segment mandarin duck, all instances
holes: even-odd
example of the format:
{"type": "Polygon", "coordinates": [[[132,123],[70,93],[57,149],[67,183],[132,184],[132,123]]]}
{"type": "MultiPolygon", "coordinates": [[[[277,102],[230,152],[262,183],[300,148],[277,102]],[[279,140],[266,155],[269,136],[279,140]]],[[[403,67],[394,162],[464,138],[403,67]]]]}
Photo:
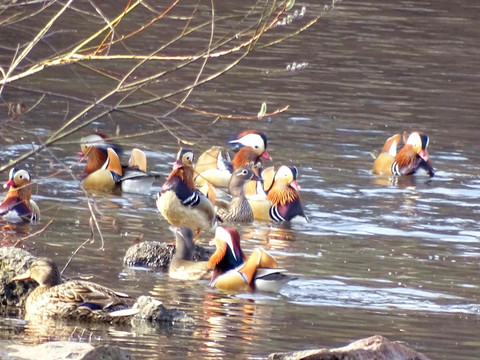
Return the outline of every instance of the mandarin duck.
{"type": "Polygon", "coordinates": [[[112,290],[106,287],[91,282],[78,280],[62,282],[60,272],[52,260],[45,258],[38,258],[31,265],[27,272],[12,279],[18,281],[31,279],[37,282],[38,286],[30,293],[25,303],[26,319],[50,317],[61,319],[103,321],[116,322],[128,319],[139,311],[130,308],[126,300],[130,296],[112,290]]]}
{"type": "Polygon", "coordinates": [[[8,182],[4,184],[4,188],[9,187],[9,190],[4,199],[0,205],[0,216],[5,220],[11,222],[31,222],[39,220],[40,216],[40,211],[38,205],[31,198],[32,191],[31,184],[31,177],[29,171],[22,169],[12,168],[9,174],[9,178],[8,182]]]}
{"type": "Polygon", "coordinates": [[[279,222],[290,221],[298,217],[308,220],[304,212],[298,191],[300,188],[297,181],[298,170],[295,166],[290,167],[283,165],[275,173],[271,186],[267,191],[267,195],[266,199],[257,199],[251,198],[248,200],[253,211],[255,220],[272,221],[279,222]]]}
{"type": "Polygon", "coordinates": [[[157,196],[156,205],[159,211],[163,216],[172,226],[177,227],[183,225],[190,227],[196,234],[194,240],[196,241],[202,230],[213,230],[216,226],[216,216],[214,207],[210,200],[199,191],[195,189],[193,177],[194,172],[193,167],[194,156],[192,151],[184,149],[180,149],[177,159],[169,176],[157,196]]]}
{"type": "Polygon", "coordinates": [[[262,249],[258,248],[244,261],[245,257],[240,245],[240,235],[236,229],[230,228],[217,227],[215,237],[210,243],[216,245],[216,251],[211,257],[208,262],[208,268],[213,269],[211,281],[211,286],[224,291],[241,291],[250,290],[277,291],[280,286],[289,279],[284,273],[285,269],[279,269],[277,262],[273,257],[262,249]]]}
{"type": "Polygon", "coordinates": [[[215,202],[216,213],[221,222],[231,221],[232,222],[252,222],[254,218],[252,210],[245,195],[245,188],[248,181],[253,180],[261,182],[263,180],[255,174],[251,168],[241,167],[234,171],[231,177],[228,190],[232,197],[231,201],[219,200],[218,198],[215,202]]]}
{"type": "Polygon", "coordinates": [[[181,226],[176,229],[175,233],[176,239],[176,249],[169,265],[169,277],[181,280],[195,280],[208,278],[207,261],[193,261],[193,256],[195,252],[195,245],[193,241],[193,232],[186,226],[181,226]]]}
{"type": "Polygon", "coordinates": [[[194,181],[196,186],[200,186],[208,183],[216,187],[227,188],[229,183],[233,169],[228,153],[224,153],[220,147],[213,146],[209,149],[200,155],[195,165],[195,176],[194,181]]]}
{"type": "Polygon", "coordinates": [[[81,184],[82,187],[87,190],[99,190],[104,191],[113,190],[121,181],[123,173],[122,164],[121,166],[120,160],[117,154],[113,148],[107,148],[107,159],[101,168],[88,175],[81,184]]]}
{"type": "Polygon", "coordinates": [[[84,171],[87,176],[97,170],[101,169],[107,160],[108,154],[106,149],[111,148],[118,154],[122,153],[122,148],[118,145],[108,142],[106,135],[99,133],[95,133],[82,138],[80,139],[81,147],[81,156],[86,158],[87,162],[84,171]]]}
{"type": "Polygon", "coordinates": [[[137,148],[132,148],[131,154],[128,165],[127,167],[123,167],[123,175],[121,178],[121,187],[123,192],[142,194],[146,194],[150,192],[153,183],[158,176],[147,173],[147,159],[145,153],[141,150],[137,148]]]}
{"type": "Polygon", "coordinates": [[[254,130],[248,130],[240,133],[231,139],[228,143],[236,153],[232,161],[233,169],[244,166],[249,166],[253,168],[262,168],[262,159],[273,160],[267,151],[266,151],[268,143],[266,135],[264,133],[254,130]]]}
{"type": "Polygon", "coordinates": [[[387,140],[381,152],[374,162],[372,172],[379,175],[412,175],[416,173],[419,168],[424,169],[430,177],[434,177],[434,170],[430,160],[427,150],[429,139],[427,135],[417,132],[412,132],[409,136],[405,144],[397,154],[396,150],[401,138],[400,134],[394,135],[387,140]]]}
{"type": "Polygon", "coordinates": [[[239,167],[248,166],[258,168],[262,167],[262,159],[272,160],[270,156],[266,150],[267,146],[267,139],[264,133],[254,130],[248,130],[238,134],[229,140],[228,144],[236,154],[231,162],[228,153],[224,155],[221,148],[215,146],[204,152],[199,158],[195,167],[195,184],[199,186],[207,182],[217,187],[228,187],[229,181],[233,170],[239,167]]]}

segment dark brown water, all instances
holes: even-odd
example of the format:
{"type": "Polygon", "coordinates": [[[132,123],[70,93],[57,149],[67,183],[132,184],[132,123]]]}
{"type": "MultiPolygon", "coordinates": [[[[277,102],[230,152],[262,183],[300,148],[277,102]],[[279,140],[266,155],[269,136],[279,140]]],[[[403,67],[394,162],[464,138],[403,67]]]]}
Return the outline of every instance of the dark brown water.
{"type": "MultiPolygon", "coordinates": [[[[302,199],[311,222],[285,225],[257,223],[239,228],[247,251],[259,246],[267,248],[297,279],[287,284],[279,294],[251,293],[228,296],[208,287],[208,282],[185,283],[171,280],[164,273],[123,267],[122,260],[127,248],[136,241],[171,241],[174,237],[154,206],[158,183],[150,195],[93,195],[104,239],[104,251],[98,237],[78,252],[65,274],[94,274],[95,281],[137,296],[151,293],[169,306],[181,308],[196,319],[194,327],[161,329],[100,326],[38,329],[11,318],[0,319],[0,340],[31,343],[59,339],[115,344],[130,350],[138,358],[265,358],[270,352],[338,346],[376,333],[406,343],[434,359],[472,359],[478,357],[479,264],[480,160],[479,154],[480,36],[478,1],[455,2],[440,0],[428,2],[402,1],[364,2],[343,1],[309,30],[274,47],[260,48],[268,41],[308,23],[324,6],[315,2],[298,3],[290,12],[306,10],[304,17],[287,26],[277,26],[243,62],[217,80],[194,90],[185,104],[211,112],[255,116],[265,101],[270,111],[290,104],[288,112],[258,120],[222,120],[207,128],[214,117],[205,118],[182,109],[161,120],[182,138],[198,142],[193,147],[198,154],[213,144],[224,144],[234,132],[252,127],[267,132],[274,164],[294,164],[299,168],[302,199]],[[385,139],[396,132],[420,130],[431,136],[429,151],[437,172],[433,180],[422,174],[391,184],[370,174],[372,150],[380,150],[385,139]],[[182,128],[175,120],[189,125],[190,129],[182,128]]],[[[160,128],[158,116],[173,106],[158,102],[106,116],[73,136],[24,162],[38,182],[35,197],[42,210],[43,220],[29,230],[33,234],[54,218],[54,223],[44,232],[19,243],[36,254],[51,256],[62,267],[73,252],[90,236],[88,200],[64,167],[70,167],[73,174],[79,177],[84,165],[75,165],[79,138],[95,130],[114,135],[118,125],[120,136],[160,128]]],[[[39,144],[85,104],[51,94],[21,120],[11,121],[3,114],[0,153],[2,164],[39,144]]],[[[3,89],[3,100],[33,105],[44,91],[89,100],[102,95],[115,84],[79,65],[50,69],[3,89]],[[19,90],[22,86],[39,92],[19,90]]],[[[167,175],[178,147],[176,139],[167,132],[124,140],[126,151],[135,146],[146,149],[151,171],[167,175]]],[[[193,7],[185,4],[171,18],[146,31],[140,40],[125,43],[127,48],[149,54],[178,33],[178,17],[191,14],[193,7]]],[[[103,25],[100,17],[90,22],[78,12],[68,11],[61,23],[79,23],[71,32],[60,32],[40,44],[31,61],[52,49],[62,50],[71,40],[103,25]]],[[[193,81],[201,65],[197,63],[146,89],[165,94],[193,81]]],[[[224,2],[216,11],[218,34],[233,33],[241,8],[224,2]]],[[[31,34],[23,21],[13,26],[0,28],[12,49],[1,54],[2,68],[8,66],[17,42],[31,34]]],[[[200,33],[165,51],[167,55],[189,54],[199,46],[208,46],[209,26],[200,33]]],[[[145,8],[133,14],[119,31],[134,28],[153,16],[145,8]]],[[[98,66],[115,74],[129,68],[126,61],[115,60],[98,66]]],[[[24,235],[4,228],[3,244],[13,244],[24,235]]],[[[211,74],[235,56],[207,63],[206,73],[211,74]]],[[[196,15],[203,20],[209,18],[209,7],[203,4],[196,15]]],[[[154,66],[169,68],[168,63],[159,61],[154,66]]],[[[116,9],[104,7],[105,14],[114,14],[116,9]]],[[[46,22],[37,17],[38,27],[46,22]]],[[[147,95],[135,94],[136,100],[147,95]]]]}

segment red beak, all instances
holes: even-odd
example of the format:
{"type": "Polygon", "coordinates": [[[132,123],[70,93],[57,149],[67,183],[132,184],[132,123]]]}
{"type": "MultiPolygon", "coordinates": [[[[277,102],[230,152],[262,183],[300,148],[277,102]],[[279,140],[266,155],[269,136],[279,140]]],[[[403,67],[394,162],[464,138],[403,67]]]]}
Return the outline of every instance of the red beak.
{"type": "Polygon", "coordinates": [[[264,151],[260,156],[263,158],[268,160],[272,160],[272,159],[268,152],[266,151],[264,151]]]}
{"type": "Polygon", "coordinates": [[[3,185],[4,188],[9,188],[7,187],[15,186],[14,180],[12,179],[11,178],[8,182],[3,185]]]}
{"type": "Polygon", "coordinates": [[[422,149],[418,154],[422,159],[428,162],[429,160],[429,156],[428,152],[424,149],[422,149]]]}
{"type": "Polygon", "coordinates": [[[297,181],[296,180],[292,180],[289,185],[294,189],[298,191],[299,189],[300,191],[300,187],[297,181]]]}
{"type": "Polygon", "coordinates": [[[177,159],[179,160],[176,160],[173,166],[173,170],[175,170],[180,168],[184,165],[183,164],[181,159],[177,159]]]}

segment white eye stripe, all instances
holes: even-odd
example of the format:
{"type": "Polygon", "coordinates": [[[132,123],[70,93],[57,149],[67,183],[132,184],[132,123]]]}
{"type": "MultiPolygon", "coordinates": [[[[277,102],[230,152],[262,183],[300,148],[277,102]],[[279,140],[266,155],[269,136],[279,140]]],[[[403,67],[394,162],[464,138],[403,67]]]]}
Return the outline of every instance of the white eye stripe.
{"type": "Polygon", "coordinates": [[[239,139],[231,141],[231,143],[237,143],[241,144],[245,146],[249,146],[256,149],[260,149],[265,150],[263,138],[258,134],[247,134],[239,139]]]}

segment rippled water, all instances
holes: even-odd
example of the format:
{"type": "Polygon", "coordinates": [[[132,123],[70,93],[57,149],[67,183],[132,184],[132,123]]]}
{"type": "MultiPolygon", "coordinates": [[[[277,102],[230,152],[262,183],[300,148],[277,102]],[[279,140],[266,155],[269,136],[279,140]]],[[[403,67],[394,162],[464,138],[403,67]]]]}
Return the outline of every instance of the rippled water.
{"type": "MultiPolygon", "coordinates": [[[[288,112],[260,120],[222,120],[208,129],[196,116],[180,111],[167,120],[184,120],[192,129],[179,129],[176,133],[189,140],[201,140],[193,147],[198,154],[213,144],[223,144],[235,131],[253,127],[267,132],[274,164],[295,164],[300,172],[301,195],[310,222],[279,225],[258,223],[239,228],[247,252],[258,245],[268,249],[295,278],[277,294],[252,293],[227,296],[209,288],[207,282],[185,283],[171,280],[165,274],[143,269],[125,268],[121,263],[127,248],[137,241],[171,241],[174,237],[153,203],[159,182],[149,196],[96,194],[94,198],[104,239],[104,251],[98,236],[77,254],[65,273],[69,275],[95,275],[95,281],[137,296],[151,293],[169,306],[178,307],[196,318],[195,326],[163,329],[98,326],[85,327],[37,328],[12,318],[0,319],[0,339],[34,343],[49,338],[117,344],[132,351],[136,358],[265,358],[270,352],[336,346],[377,333],[404,342],[434,359],[470,359],[478,357],[479,263],[480,254],[478,217],[480,206],[478,121],[480,34],[477,18],[480,6],[476,1],[454,2],[443,0],[432,2],[396,1],[355,3],[343,2],[308,31],[273,48],[259,49],[220,79],[194,90],[187,104],[217,112],[255,115],[265,100],[269,111],[290,104],[288,112]],[[371,152],[380,150],[385,139],[396,132],[421,130],[431,137],[429,151],[437,174],[431,179],[422,174],[394,182],[371,175],[371,152]],[[303,64],[300,70],[291,71],[292,64],[303,64]]],[[[51,256],[63,267],[69,257],[90,235],[86,196],[64,167],[79,175],[83,165],[76,165],[79,137],[96,129],[113,135],[118,124],[121,134],[136,133],[142,127],[125,113],[113,113],[110,118],[95,122],[80,134],[25,161],[39,185],[34,195],[42,210],[43,221],[23,232],[38,232],[51,219],[56,219],[46,231],[18,243],[36,254],[51,256]]],[[[3,116],[0,155],[3,163],[23,153],[51,133],[77,107],[58,96],[49,96],[33,111],[14,123],[3,116]]],[[[77,86],[97,97],[102,83],[83,87],[82,76],[89,76],[82,67],[67,67],[58,69],[60,77],[50,70],[21,83],[25,87],[68,93],[77,86]]],[[[132,146],[146,147],[150,170],[166,176],[178,147],[176,139],[165,133],[126,140],[126,154],[132,146]]],[[[23,101],[31,106],[40,95],[10,87],[3,91],[5,101],[23,101]]],[[[289,25],[305,24],[323,5],[297,2],[298,12],[305,6],[305,16],[289,25]]],[[[3,227],[2,245],[15,244],[25,233],[3,227]]],[[[139,47],[152,52],[157,32],[139,47]]],[[[138,112],[164,111],[160,104],[138,112]]],[[[289,26],[278,26],[275,35],[287,31],[289,26]]]]}

